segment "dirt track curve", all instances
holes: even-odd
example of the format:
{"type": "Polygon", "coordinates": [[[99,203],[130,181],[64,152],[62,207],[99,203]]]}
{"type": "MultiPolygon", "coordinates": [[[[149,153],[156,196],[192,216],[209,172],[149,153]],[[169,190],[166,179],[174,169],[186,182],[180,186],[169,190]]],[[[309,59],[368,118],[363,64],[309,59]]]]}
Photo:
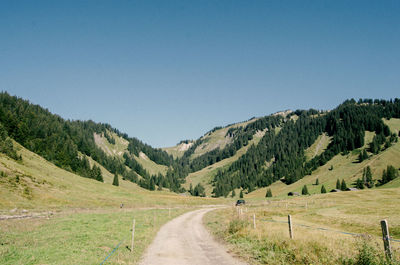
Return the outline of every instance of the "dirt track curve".
{"type": "Polygon", "coordinates": [[[215,241],[203,225],[202,220],[204,214],[214,209],[202,209],[186,213],[170,221],[161,228],[152,244],[148,248],[139,265],[155,265],[159,264],[168,265],[217,265],[242,265],[246,264],[236,259],[229,255],[224,247],[215,241]]]}

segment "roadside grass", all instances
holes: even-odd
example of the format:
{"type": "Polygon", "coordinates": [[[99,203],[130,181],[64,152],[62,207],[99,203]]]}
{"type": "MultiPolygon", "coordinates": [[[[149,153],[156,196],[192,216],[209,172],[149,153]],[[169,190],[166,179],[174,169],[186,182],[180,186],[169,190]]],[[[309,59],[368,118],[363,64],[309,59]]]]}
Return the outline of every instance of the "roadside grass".
{"type": "Polygon", "coordinates": [[[204,168],[198,171],[190,173],[187,177],[186,181],[183,185],[184,188],[189,189],[191,183],[194,188],[199,182],[204,188],[207,196],[211,196],[212,188],[211,181],[215,176],[219,170],[227,169],[230,165],[246,153],[248,149],[252,144],[257,145],[260,140],[265,133],[265,131],[259,132],[254,135],[252,140],[250,141],[248,145],[243,147],[238,150],[234,156],[224,159],[210,166],[204,168]]]}
{"type": "MultiPolygon", "coordinates": [[[[355,259],[361,243],[366,243],[374,249],[374,255],[381,259],[384,255],[381,235],[380,220],[388,219],[390,233],[393,238],[400,239],[400,215],[398,208],[400,201],[400,188],[396,189],[384,189],[366,190],[354,192],[333,193],[299,197],[286,200],[272,200],[266,201],[262,204],[256,204],[240,207],[244,213],[239,221],[236,208],[216,210],[207,214],[205,218],[205,223],[212,232],[219,238],[228,243],[229,249],[236,254],[243,257],[251,264],[340,264],[346,259],[355,259]],[[366,235],[360,236],[346,235],[330,231],[324,231],[298,226],[298,224],[308,225],[314,228],[323,228],[366,235]],[[289,238],[287,219],[288,213],[292,216],[294,239],[289,238]],[[253,214],[256,214],[256,229],[253,229],[253,214]],[[269,222],[265,220],[272,220],[277,222],[269,222]]],[[[395,259],[400,260],[400,243],[392,242],[395,259]]]]}
{"type": "Polygon", "coordinates": [[[169,220],[189,210],[189,208],[183,209],[172,209],[170,218],[168,209],[153,209],[141,210],[123,209],[112,212],[105,212],[58,214],[48,219],[44,218],[36,219],[12,220],[0,220],[0,264],[18,265],[27,264],[100,264],[122,240],[121,245],[110,257],[105,264],[137,264],[144,251],[152,241],[160,227],[169,220]],[[136,222],[135,235],[135,245],[132,253],[130,252],[131,244],[131,232],[133,218],[136,222]]]}

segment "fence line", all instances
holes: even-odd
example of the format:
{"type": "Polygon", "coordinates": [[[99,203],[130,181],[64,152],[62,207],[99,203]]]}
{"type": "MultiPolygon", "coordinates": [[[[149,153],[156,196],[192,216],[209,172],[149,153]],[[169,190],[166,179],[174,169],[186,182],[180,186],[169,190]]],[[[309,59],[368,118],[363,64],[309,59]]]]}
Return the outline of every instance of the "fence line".
{"type": "MultiPolygon", "coordinates": [[[[333,232],[348,235],[357,236],[361,236],[362,234],[353,233],[349,232],[342,231],[319,227],[314,227],[309,225],[292,223],[293,226],[298,226],[303,227],[314,230],[319,230],[333,232]]],[[[286,224],[289,222],[285,221],[281,221],[270,219],[260,219],[260,221],[276,223],[281,223],[286,224]]],[[[400,242],[400,240],[390,237],[389,240],[395,242],[400,242]]]]}
{"type": "Polygon", "coordinates": [[[109,255],[99,264],[102,265],[107,261],[107,260],[119,247],[123,242],[124,241],[126,240],[124,239],[121,241],[120,241],[118,245],[113,249],[111,253],[109,253],[109,255]]]}

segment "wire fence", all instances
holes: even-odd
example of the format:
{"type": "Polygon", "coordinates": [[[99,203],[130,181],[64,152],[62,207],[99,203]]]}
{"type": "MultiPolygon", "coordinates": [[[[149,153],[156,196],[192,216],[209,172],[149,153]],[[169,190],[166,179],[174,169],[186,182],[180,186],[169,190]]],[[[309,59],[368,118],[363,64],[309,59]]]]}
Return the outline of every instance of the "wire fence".
{"type": "MultiPolygon", "coordinates": [[[[362,236],[362,234],[355,233],[337,230],[330,229],[321,227],[314,227],[309,225],[294,223],[292,223],[293,226],[297,226],[306,228],[308,229],[325,231],[343,234],[345,235],[358,236],[362,236]]],[[[281,221],[269,219],[258,219],[261,221],[275,223],[279,223],[288,224],[288,222],[286,221],[281,221]]],[[[388,238],[388,239],[393,242],[400,242],[400,240],[399,239],[395,239],[391,237],[388,238]]]]}
{"type": "MultiPolygon", "coordinates": [[[[112,255],[121,245],[122,243],[131,237],[131,235],[129,235],[127,236],[120,241],[114,248],[106,257],[100,264],[101,265],[103,265],[112,255]]],[[[142,228],[148,228],[148,226],[136,226],[135,224],[135,231],[137,231],[141,229],[142,228]]],[[[132,228],[130,231],[132,232],[132,228]]]]}

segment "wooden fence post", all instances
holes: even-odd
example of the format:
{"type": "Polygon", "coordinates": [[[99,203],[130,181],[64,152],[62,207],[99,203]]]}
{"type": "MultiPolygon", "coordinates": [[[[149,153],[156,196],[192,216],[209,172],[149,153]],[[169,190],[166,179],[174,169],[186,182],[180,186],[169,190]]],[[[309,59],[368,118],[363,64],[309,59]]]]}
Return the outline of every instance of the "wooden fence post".
{"type": "Polygon", "coordinates": [[[288,219],[289,233],[291,239],[293,239],[293,231],[292,226],[291,215],[288,215],[288,219]]]}
{"type": "Polygon", "coordinates": [[[390,242],[390,237],[389,233],[388,224],[386,219],[382,220],[381,219],[381,224],[383,240],[385,252],[387,259],[391,259],[392,257],[390,242]]]}
{"type": "Polygon", "coordinates": [[[133,219],[132,231],[132,235],[131,248],[131,252],[133,251],[134,245],[134,241],[135,227],[135,219],[133,219]]]}
{"type": "Polygon", "coordinates": [[[253,215],[253,228],[256,229],[256,221],[255,212],[253,215]]]}

